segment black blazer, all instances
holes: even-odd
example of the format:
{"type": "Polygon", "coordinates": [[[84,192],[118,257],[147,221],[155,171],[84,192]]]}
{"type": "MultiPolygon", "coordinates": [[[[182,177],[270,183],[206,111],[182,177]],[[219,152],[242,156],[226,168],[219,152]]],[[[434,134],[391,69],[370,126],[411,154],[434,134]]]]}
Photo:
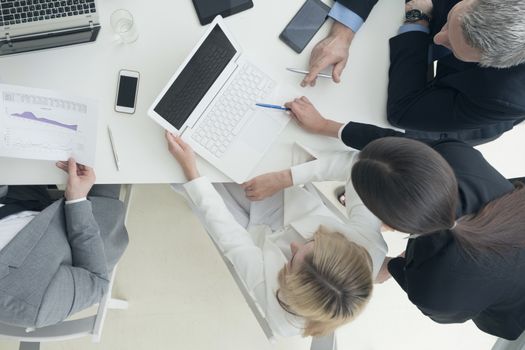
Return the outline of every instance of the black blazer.
{"type": "MultiPolygon", "coordinates": [[[[525,249],[517,249],[509,248],[504,254],[486,253],[476,261],[463,252],[450,231],[446,230],[426,236],[410,239],[407,245],[405,258],[396,258],[390,261],[388,268],[393,277],[406,292],[409,298],[423,313],[439,323],[461,323],[471,319],[483,331],[496,336],[511,340],[518,338],[525,329],[525,249]]],[[[454,171],[458,182],[458,192],[461,205],[456,212],[457,218],[467,214],[477,213],[486,203],[514,190],[513,185],[494,169],[483,157],[480,152],[458,140],[444,139],[427,142],[430,146],[445,158],[454,171]]],[[[344,144],[360,150],[373,140],[388,136],[406,137],[402,133],[365,124],[349,123],[342,132],[344,144]]]]}
{"type": "MultiPolygon", "coordinates": [[[[460,0],[435,0],[430,35],[420,32],[409,32],[396,36],[390,40],[390,55],[391,63],[389,75],[387,114],[389,122],[395,126],[410,130],[434,132],[459,132],[458,137],[464,140],[476,140],[493,138],[512,128],[516,124],[525,119],[525,64],[506,69],[484,68],[475,63],[467,63],[459,60],[450,54],[438,60],[436,77],[428,83],[427,76],[429,48],[435,35],[447,21],[448,12],[460,0]]],[[[366,20],[377,0],[338,0],[341,4],[346,6],[366,20]]]]}

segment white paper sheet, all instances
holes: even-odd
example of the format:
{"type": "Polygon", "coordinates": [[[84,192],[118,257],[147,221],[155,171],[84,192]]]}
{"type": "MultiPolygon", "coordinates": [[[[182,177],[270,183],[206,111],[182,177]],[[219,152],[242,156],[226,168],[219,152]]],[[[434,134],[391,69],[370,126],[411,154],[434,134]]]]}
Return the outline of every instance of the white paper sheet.
{"type": "Polygon", "coordinates": [[[93,167],[95,162],[98,116],[96,103],[88,99],[70,96],[54,91],[0,84],[0,156],[5,157],[47,160],[66,160],[71,156],[79,163],[93,167]]]}

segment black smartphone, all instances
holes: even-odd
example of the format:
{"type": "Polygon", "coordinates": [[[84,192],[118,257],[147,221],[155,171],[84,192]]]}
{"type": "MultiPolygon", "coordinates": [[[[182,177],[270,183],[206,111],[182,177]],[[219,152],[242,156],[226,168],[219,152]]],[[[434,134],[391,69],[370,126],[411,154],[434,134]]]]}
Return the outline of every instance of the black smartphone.
{"type": "Polygon", "coordinates": [[[139,78],[140,76],[139,72],[127,70],[120,70],[119,75],[117,90],[117,94],[115,104],[115,110],[122,113],[133,114],[135,111],[136,101],[136,97],[138,89],[139,78]]]}
{"type": "Polygon", "coordinates": [[[278,37],[297,53],[301,53],[313,37],[324,23],[330,10],[330,7],[319,0],[307,0],[278,37]]]}

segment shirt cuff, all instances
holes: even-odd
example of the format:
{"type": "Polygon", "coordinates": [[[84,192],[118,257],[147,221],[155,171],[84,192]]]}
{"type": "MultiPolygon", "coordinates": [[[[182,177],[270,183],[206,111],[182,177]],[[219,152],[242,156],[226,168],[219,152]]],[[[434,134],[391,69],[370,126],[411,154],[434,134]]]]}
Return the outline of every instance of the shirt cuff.
{"type": "Polygon", "coordinates": [[[205,192],[212,190],[213,192],[214,187],[206,176],[201,176],[199,177],[194,179],[183,184],[183,187],[188,195],[192,200],[195,195],[195,193],[207,193],[205,192]]]}
{"type": "Polygon", "coordinates": [[[65,202],[66,205],[82,202],[82,201],[86,201],[88,199],[85,197],[77,199],[68,201],[65,202]]]}
{"type": "Polygon", "coordinates": [[[330,17],[349,28],[355,33],[359,30],[362,25],[363,25],[364,21],[361,17],[351,10],[337,2],[335,2],[328,15],[330,17]]]}
{"type": "Polygon", "coordinates": [[[313,162],[317,162],[320,160],[316,160],[314,161],[308,162],[291,167],[290,169],[292,177],[293,186],[302,185],[311,182],[313,173],[312,170],[312,164],[313,162]]]}
{"type": "Polygon", "coordinates": [[[429,28],[423,25],[415,23],[408,23],[401,26],[398,31],[398,35],[401,34],[413,31],[419,31],[429,34],[430,32],[429,28]]]}
{"type": "Polygon", "coordinates": [[[338,133],[338,137],[343,143],[342,136],[343,131],[348,124],[347,122],[346,124],[342,125],[339,130],[338,133]]]}

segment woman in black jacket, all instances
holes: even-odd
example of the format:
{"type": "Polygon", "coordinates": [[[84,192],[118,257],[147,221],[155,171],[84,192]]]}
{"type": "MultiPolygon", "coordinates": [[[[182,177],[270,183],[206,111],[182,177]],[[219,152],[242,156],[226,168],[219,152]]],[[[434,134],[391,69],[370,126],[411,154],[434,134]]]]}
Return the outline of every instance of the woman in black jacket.
{"type": "MultiPolygon", "coordinates": [[[[445,139],[426,144],[402,137],[387,137],[367,142],[352,169],[352,181],[356,191],[367,207],[387,225],[399,231],[411,234],[404,256],[391,259],[388,263],[388,271],[407,293],[409,298],[423,313],[439,323],[460,323],[471,319],[482,331],[510,340],[516,340],[525,330],[525,190],[521,184],[513,185],[488,164],[479,151],[460,141],[445,139]]],[[[374,127],[355,124],[356,129],[363,131],[374,127]]]]}
{"type": "MultiPolygon", "coordinates": [[[[384,266],[406,292],[409,298],[423,313],[439,323],[461,323],[471,319],[484,332],[509,340],[516,340],[525,330],[525,190],[521,184],[513,185],[494,169],[477,150],[460,141],[449,139],[444,134],[441,140],[417,141],[406,137],[403,133],[370,125],[351,122],[345,125],[325,119],[314,108],[307,99],[303,98],[287,104],[298,123],[308,131],[340,138],[348,146],[362,151],[352,169],[351,177],[354,187],[366,206],[387,225],[397,230],[411,234],[404,256],[390,259],[384,266]]],[[[246,184],[248,198],[259,199],[288,184],[285,171],[259,177],[246,184]]]]}

